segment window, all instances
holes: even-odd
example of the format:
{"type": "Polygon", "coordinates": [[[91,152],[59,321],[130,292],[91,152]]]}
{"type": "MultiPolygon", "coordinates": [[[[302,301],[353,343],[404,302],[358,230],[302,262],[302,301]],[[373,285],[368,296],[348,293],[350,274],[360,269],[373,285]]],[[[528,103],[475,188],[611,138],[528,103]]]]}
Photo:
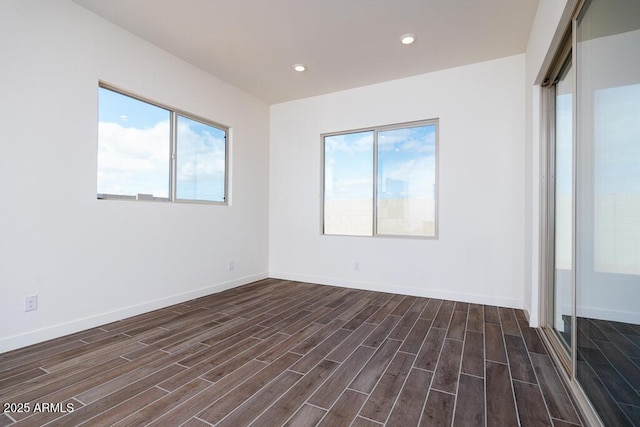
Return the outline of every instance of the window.
{"type": "Polygon", "coordinates": [[[105,85],[100,85],[99,91],[98,161],[97,190],[99,199],[113,198],[137,200],[184,201],[223,203],[227,201],[227,141],[228,129],[203,119],[123,93],[105,85]]]}
{"type": "Polygon", "coordinates": [[[428,120],[418,122],[322,135],[324,156],[323,233],[331,235],[374,236],[404,236],[437,237],[437,154],[438,120],[428,120]]]}

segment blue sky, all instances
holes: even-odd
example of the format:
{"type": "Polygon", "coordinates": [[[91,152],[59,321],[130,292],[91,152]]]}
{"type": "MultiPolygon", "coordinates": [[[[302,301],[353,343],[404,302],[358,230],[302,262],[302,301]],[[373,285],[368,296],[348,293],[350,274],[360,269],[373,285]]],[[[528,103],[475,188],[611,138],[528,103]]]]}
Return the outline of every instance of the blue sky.
{"type": "Polygon", "coordinates": [[[117,123],[121,126],[127,128],[150,129],[158,123],[170,120],[170,115],[169,111],[137,100],[133,98],[120,94],[104,88],[99,88],[99,113],[101,122],[106,122],[117,123]]]}
{"type": "MultiPolygon", "coordinates": [[[[391,130],[386,130],[378,132],[378,198],[422,198],[433,199],[435,186],[435,125],[422,126],[391,130]]],[[[373,131],[368,131],[325,137],[325,196],[328,200],[373,198],[373,131]]]]}

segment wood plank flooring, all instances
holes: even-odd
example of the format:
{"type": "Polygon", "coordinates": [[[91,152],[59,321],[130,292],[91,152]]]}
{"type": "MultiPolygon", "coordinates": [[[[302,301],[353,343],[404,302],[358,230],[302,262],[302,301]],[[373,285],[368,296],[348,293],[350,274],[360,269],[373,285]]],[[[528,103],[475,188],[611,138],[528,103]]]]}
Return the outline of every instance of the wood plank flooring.
{"type": "Polygon", "coordinates": [[[577,322],[578,330],[578,355],[577,376],[586,393],[606,425],[625,426],[640,426],[640,325],[578,317],[577,322]]]}
{"type": "Polygon", "coordinates": [[[251,284],[0,355],[0,404],[0,426],[35,426],[135,426],[373,426],[568,426],[583,425],[535,329],[529,328],[521,310],[271,279],[251,284]]]}

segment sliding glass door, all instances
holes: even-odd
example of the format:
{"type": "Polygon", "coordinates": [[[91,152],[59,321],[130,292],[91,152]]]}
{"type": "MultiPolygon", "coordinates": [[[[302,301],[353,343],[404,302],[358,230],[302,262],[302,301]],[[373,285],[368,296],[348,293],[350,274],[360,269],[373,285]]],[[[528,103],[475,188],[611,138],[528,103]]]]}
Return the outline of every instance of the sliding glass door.
{"type": "Polygon", "coordinates": [[[577,377],[605,425],[640,425],[640,1],[595,0],[587,3],[578,17],[576,26],[577,112],[576,247],[577,377]]]}
{"type": "Polygon", "coordinates": [[[563,364],[572,387],[583,396],[585,403],[606,426],[640,426],[640,0],[586,0],[577,9],[566,42],[557,55],[556,66],[548,75],[547,101],[549,124],[547,153],[546,218],[546,250],[548,254],[546,272],[546,336],[563,364]]]}

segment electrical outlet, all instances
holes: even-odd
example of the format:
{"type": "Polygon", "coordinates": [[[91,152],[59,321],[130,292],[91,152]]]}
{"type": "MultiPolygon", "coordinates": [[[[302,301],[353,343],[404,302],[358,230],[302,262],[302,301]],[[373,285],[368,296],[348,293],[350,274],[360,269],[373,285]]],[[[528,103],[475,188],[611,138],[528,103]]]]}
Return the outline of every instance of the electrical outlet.
{"type": "Polygon", "coordinates": [[[355,272],[356,271],[360,271],[360,263],[358,262],[354,262],[353,267],[355,272]]]}
{"type": "Polygon", "coordinates": [[[229,261],[228,264],[228,270],[233,270],[234,268],[234,261],[229,261]]]}
{"type": "Polygon", "coordinates": [[[37,310],[38,306],[38,296],[36,295],[33,295],[25,297],[25,312],[37,310]]]}

